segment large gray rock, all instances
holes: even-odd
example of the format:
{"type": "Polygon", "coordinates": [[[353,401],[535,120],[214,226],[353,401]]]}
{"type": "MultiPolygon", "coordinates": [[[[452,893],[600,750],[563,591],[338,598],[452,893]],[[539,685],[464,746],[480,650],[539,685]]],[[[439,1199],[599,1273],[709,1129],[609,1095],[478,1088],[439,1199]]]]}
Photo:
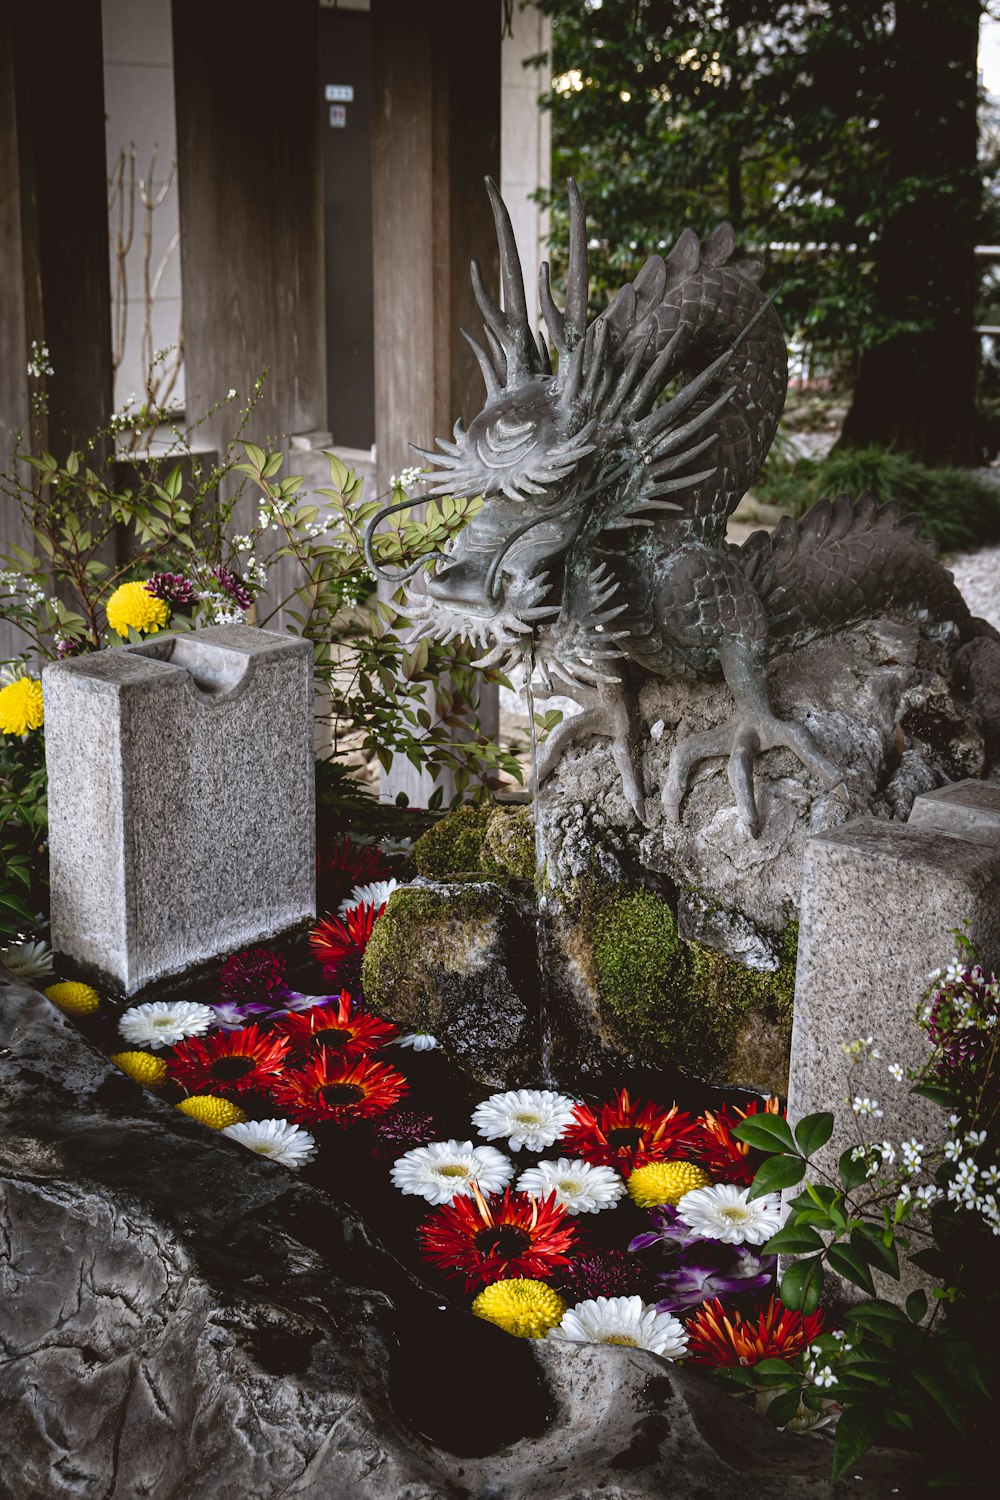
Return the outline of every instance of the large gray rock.
{"type": "MultiPolygon", "coordinates": [[[[829,1445],[816,1439],[783,1436],[696,1375],[638,1351],[546,1346],[514,1340],[460,1310],[445,1309],[375,1239],[355,1211],[186,1119],[118,1075],[43,998],[21,985],[0,985],[0,1188],[3,1206],[0,1277],[0,1500],[191,1500],[576,1500],[823,1500],[856,1492],[857,1478],[829,1485],[829,1445]]],[[[875,1452],[855,1466],[873,1500],[919,1493],[918,1465],[904,1455],[875,1452]]]]}
{"type": "Polygon", "coordinates": [[[549,880],[559,889],[585,877],[626,885],[638,879],[682,891],[692,888],[717,906],[748,919],[759,938],[741,921],[731,945],[723,933],[716,940],[734,959],[765,950],[769,935],[780,933],[797,914],[806,840],[864,812],[879,819],[906,819],[915,796],[957,778],[982,776],[986,762],[983,732],[975,707],[964,701],[953,660],[958,639],[934,638],[915,623],[879,619],[815,642],[772,661],[769,681],[777,714],[804,724],[827,755],[843,767],[849,805],[819,785],[787,750],[768,751],[756,763],[756,795],[764,826],[758,839],[750,837],[737,812],[723,759],[700,763],[677,825],[666,818],[660,800],[671,749],[681,738],[729,720],[733,699],[723,683],[645,679],[639,694],[639,719],[649,732],[644,751],[647,827],[642,829],[626,803],[606,740],[595,739],[568,753],[541,792],[542,843],[549,880]]]}
{"type": "Polygon", "coordinates": [[[55,948],[106,989],[128,996],[247,945],[272,938],[315,916],[315,831],[311,644],[302,639],[232,624],[163,637],[50,665],[43,674],[46,718],[52,935],[55,948]]]}

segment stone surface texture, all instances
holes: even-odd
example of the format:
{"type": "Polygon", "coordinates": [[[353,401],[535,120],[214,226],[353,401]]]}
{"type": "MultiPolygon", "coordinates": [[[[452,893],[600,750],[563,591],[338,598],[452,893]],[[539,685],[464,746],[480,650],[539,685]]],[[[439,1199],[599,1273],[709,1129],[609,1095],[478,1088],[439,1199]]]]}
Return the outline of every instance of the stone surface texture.
{"type": "Polygon", "coordinates": [[[827,755],[843,768],[848,804],[807,775],[789,751],[771,750],[756,761],[756,797],[764,825],[758,838],[751,837],[737,813],[724,758],[701,763],[677,824],[667,820],[659,800],[671,750],[679,740],[724,721],[732,712],[732,698],[722,682],[644,680],[638,699],[648,827],[642,828],[626,803],[607,740],[596,738],[566,753],[541,793],[542,841],[548,878],[558,890],[585,876],[613,883],[652,882],[669,892],[693,889],[742,921],[717,921],[715,936],[704,926],[698,936],[742,961],[765,962],[768,943],[797,915],[806,841],[862,813],[881,819],[906,819],[915,796],[955,779],[982,777],[988,766],[983,728],[975,706],[965,700],[955,662],[957,638],[905,621],[882,618],[816,641],[772,661],[768,678],[777,714],[803,723],[827,755]]]}
{"type": "Polygon", "coordinates": [[[315,914],[315,857],[311,645],[302,639],[234,625],[211,627],[52,664],[44,672],[53,942],[56,949],[111,990],[129,996],[230,951],[291,929],[315,914]]]}
{"type": "MultiPolygon", "coordinates": [[[[930,972],[943,968],[954,952],[953,931],[965,925],[986,969],[1000,968],[1000,838],[969,837],[969,819],[982,818],[984,801],[1000,802],[996,790],[973,786],[930,795],[930,818],[921,797],[907,826],[862,817],[809,842],[806,853],[794,1012],[788,1110],[793,1121],[815,1111],[835,1109],[838,1126],[817,1161],[834,1172],[839,1154],[862,1139],[941,1141],[945,1134],[941,1109],[891,1079],[890,1063],[921,1067],[928,1057],[924,1035],[915,1023],[916,1006],[927,992],[930,972]],[[881,1056],[852,1068],[844,1044],[870,1035],[881,1056]],[[859,1094],[876,1100],[884,1116],[856,1124],[846,1101],[859,1094]],[[953,818],[950,829],[945,822],[949,807],[953,818]]],[[[898,1295],[898,1285],[884,1282],[885,1295],[898,1295]]]]}
{"type": "MultiPolygon", "coordinates": [[[[21,984],[0,982],[0,1225],[0,1500],[139,1500],[595,1500],[825,1500],[858,1492],[859,1478],[829,1484],[829,1445],[814,1438],[781,1435],[695,1374],[640,1351],[540,1345],[514,1340],[458,1309],[446,1308],[379,1243],[355,1210],[194,1124],[117,1074],[41,996],[21,984]]],[[[919,1493],[919,1466],[911,1457],[882,1450],[854,1466],[871,1500],[919,1493]]]]}
{"type": "Polygon", "coordinates": [[[518,1086],[535,1071],[538,1040],[538,1005],[533,916],[502,886],[487,880],[449,883],[420,879],[395,891],[369,942],[363,969],[363,987],[369,1006],[406,1030],[430,1031],[446,1049],[451,1060],[472,1077],[495,1088],[518,1086]]]}

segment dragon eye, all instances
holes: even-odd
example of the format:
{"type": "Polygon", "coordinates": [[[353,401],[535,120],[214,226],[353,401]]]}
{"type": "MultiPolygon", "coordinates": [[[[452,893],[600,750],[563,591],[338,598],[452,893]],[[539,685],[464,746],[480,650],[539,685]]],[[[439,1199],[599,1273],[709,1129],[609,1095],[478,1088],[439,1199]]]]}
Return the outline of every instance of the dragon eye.
{"type": "Polygon", "coordinates": [[[484,435],[483,443],[487,451],[499,458],[506,458],[516,452],[524,451],[533,441],[536,431],[535,423],[531,420],[519,421],[510,415],[504,414],[492,423],[484,435]]]}

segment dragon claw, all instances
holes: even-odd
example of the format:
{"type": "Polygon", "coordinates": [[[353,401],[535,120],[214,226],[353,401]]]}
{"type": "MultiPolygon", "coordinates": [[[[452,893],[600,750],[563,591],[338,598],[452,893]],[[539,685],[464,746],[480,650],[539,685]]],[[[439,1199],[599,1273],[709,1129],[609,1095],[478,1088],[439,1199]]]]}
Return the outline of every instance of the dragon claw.
{"type": "Polygon", "coordinates": [[[737,714],[727,723],[683,740],[674,747],[662,796],[664,811],[670,821],[679,822],[681,805],[694,767],[702,760],[728,755],[727,773],[739,814],[751,837],[759,837],[761,822],[754,790],[754,766],[758,755],[771,748],[787,748],[840,800],[849,803],[850,797],[840,769],[822,753],[807,730],[793,721],[784,721],[771,714],[743,712],[737,714]]]}

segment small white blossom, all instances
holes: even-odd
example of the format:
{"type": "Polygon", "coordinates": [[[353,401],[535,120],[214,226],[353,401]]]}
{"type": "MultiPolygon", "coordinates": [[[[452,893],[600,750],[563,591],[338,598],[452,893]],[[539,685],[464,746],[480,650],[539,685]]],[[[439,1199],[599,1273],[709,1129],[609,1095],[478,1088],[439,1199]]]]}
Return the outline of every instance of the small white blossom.
{"type": "Polygon", "coordinates": [[[911,1173],[919,1170],[922,1164],[923,1154],[925,1146],[914,1138],[903,1142],[900,1148],[905,1168],[911,1173]]]}
{"type": "Polygon", "coordinates": [[[859,1116],[870,1116],[876,1118],[882,1117],[883,1112],[878,1105],[878,1101],[865,1096],[855,1096],[851,1105],[853,1112],[859,1116]]]}
{"type": "Polygon", "coordinates": [[[965,1139],[966,1145],[977,1148],[985,1143],[986,1139],[986,1130],[980,1131],[971,1131],[966,1134],[965,1139]]]}
{"type": "Polygon", "coordinates": [[[895,1081],[902,1082],[905,1076],[905,1072],[901,1064],[897,1062],[888,1065],[888,1071],[895,1081]]]}
{"type": "Polygon", "coordinates": [[[829,1365],[825,1365],[822,1369],[818,1370],[813,1377],[813,1383],[818,1386],[824,1388],[830,1388],[836,1384],[836,1377],[829,1365]]]}

